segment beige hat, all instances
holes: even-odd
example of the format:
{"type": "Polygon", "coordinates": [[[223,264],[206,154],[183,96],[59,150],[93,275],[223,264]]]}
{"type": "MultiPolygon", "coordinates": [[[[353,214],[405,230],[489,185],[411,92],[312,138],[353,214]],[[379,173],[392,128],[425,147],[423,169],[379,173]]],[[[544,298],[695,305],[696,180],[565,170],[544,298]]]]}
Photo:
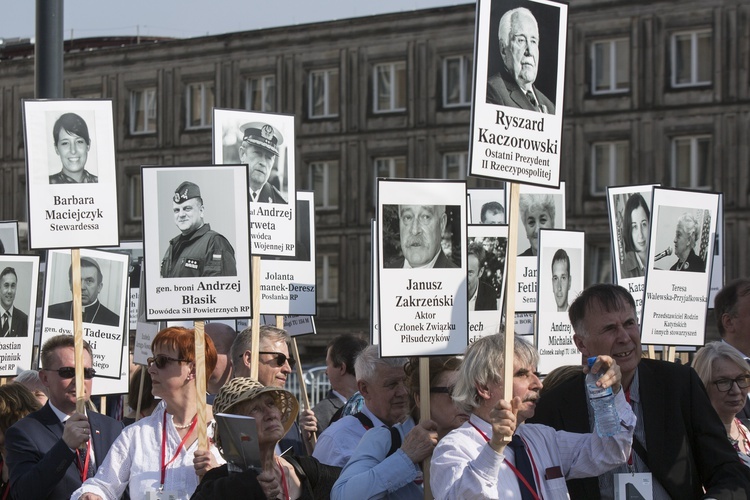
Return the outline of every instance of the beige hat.
{"type": "Polygon", "coordinates": [[[239,377],[231,380],[221,388],[214,401],[213,408],[213,413],[233,413],[232,409],[242,402],[252,400],[266,393],[270,394],[273,398],[277,407],[281,413],[281,420],[285,435],[292,426],[297,416],[299,409],[298,401],[290,392],[279,388],[264,386],[254,379],[247,377],[239,377]]]}

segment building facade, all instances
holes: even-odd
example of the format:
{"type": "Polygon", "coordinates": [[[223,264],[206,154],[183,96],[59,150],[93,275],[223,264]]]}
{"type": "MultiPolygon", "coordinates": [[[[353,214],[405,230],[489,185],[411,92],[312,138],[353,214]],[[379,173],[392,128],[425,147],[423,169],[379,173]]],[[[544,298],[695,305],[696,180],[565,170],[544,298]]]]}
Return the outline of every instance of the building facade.
{"type": "MultiPolygon", "coordinates": [[[[375,181],[376,177],[465,178],[471,107],[475,4],[181,40],[154,40],[144,43],[70,51],[65,54],[64,86],[66,98],[111,98],[114,103],[121,239],[141,239],[140,165],[211,163],[213,107],[294,114],[296,133],[296,171],[298,188],[315,190],[316,206],[319,332],[369,331],[370,301],[370,221],[375,215],[375,181]]],[[[658,183],[662,185],[724,192],[727,278],[749,274],[750,188],[750,6],[743,0],[701,0],[671,1],[571,0],[567,51],[561,179],[567,181],[567,227],[587,231],[586,283],[611,280],[609,230],[605,197],[606,185],[658,183]]],[[[21,99],[34,97],[33,57],[16,55],[0,59],[0,178],[2,182],[0,218],[26,220],[25,173],[21,99]]],[[[469,178],[469,187],[498,187],[496,180],[469,178]]]]}

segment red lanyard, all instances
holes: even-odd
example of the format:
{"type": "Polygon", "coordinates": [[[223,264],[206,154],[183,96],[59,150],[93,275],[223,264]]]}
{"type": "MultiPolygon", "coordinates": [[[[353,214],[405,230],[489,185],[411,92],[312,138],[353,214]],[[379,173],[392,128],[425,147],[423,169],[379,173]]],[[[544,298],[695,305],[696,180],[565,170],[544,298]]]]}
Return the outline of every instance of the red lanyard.
{"type": "Polygon", "coordinates": [[[166,471],[167,467],[173,462],[175,461],[183,447],[195,428],[197,423],[197,415],[194,416],[188,431],[178,446],[174,455],[169,462],[165,463],[166,453],[166,447],[167,431],[166,427],[167,413],[165,410],[163,417],[163,427],[161,449],[161,466],[160,489],[163,489],[165,481],[166,471]]]}
{"type": "Polygon", "coordinates": [[[80,450],[76,449],[77,464],[81,477],[82,482],[86,482],[89,467],[91,450],[91,443],[86,442],[86,452],[85,459],[82,464],[80,454],[80,450]]]}
{"type": "MultiPolygon", "coordinates": [[[[535,500],[540,500],[540,498],[525,478],[516,467],[507,460],[505,462],[517,477],[518,479],[522,481],[535,500]]],[[[473,423],[469,421],[470,425],[474,427],[485,440],[486,442],[490,441],[489,437],[480,429],[473,423]]],[[[536,468],[534,465],[534,471],[536,475],[536,468]]]]}
{"type": "Polygon", "coordinates": [[[281,476],[281,481],[285,500],[289,500],[290,498],[288,491],[288,488],[285,475],[284,468],[281,464],[279,460],[277,460],[277,463],[279,467],[281,476]]]}

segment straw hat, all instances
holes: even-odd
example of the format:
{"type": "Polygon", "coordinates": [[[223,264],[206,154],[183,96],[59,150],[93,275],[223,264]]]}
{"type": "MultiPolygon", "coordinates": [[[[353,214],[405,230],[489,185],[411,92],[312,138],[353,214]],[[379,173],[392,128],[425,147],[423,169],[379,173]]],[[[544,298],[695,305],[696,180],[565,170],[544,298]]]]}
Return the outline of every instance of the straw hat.
{"type": "Polygon", "coordinates": [[[264,386],[254,379],[247,377],[239,377],[231,380],[221,388],[213,403],[213,413],[233,413],[233,408],[245,401],[250,401],[264,394],[270,394],[273,398],[277,407],[281,413],[281,420],[285,435],[292,426],[297,416],[299,409],[298,401],[291,393],[283,389],[264,386]]]}

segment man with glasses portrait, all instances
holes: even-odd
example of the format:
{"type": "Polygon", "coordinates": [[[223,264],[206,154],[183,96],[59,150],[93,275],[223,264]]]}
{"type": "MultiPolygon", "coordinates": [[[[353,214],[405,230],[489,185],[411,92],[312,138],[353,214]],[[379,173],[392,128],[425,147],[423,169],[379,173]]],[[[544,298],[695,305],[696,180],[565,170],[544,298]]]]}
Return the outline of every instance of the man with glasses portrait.
{"type": "MultiPolygon", "coordinates": [[[[49,398],[44,407],[20,420],[6,431],[5,437],[6,459],[9,468],[12,498],[66,499],[79,487],[85,479],[94,475],[97,465],[104,460],[112,444],[123,428],[123,424],[109,417],[92,411],[86,414],[76,413],[75,361],[74,336],[58,335],[47,340],[41,350],[40,380],[47,389],[49,398]]],[[[91,394],[92,381],[95,371],[92,367],[92,347],[84,340],[84,396],[87,401],[91,394]]]]}

